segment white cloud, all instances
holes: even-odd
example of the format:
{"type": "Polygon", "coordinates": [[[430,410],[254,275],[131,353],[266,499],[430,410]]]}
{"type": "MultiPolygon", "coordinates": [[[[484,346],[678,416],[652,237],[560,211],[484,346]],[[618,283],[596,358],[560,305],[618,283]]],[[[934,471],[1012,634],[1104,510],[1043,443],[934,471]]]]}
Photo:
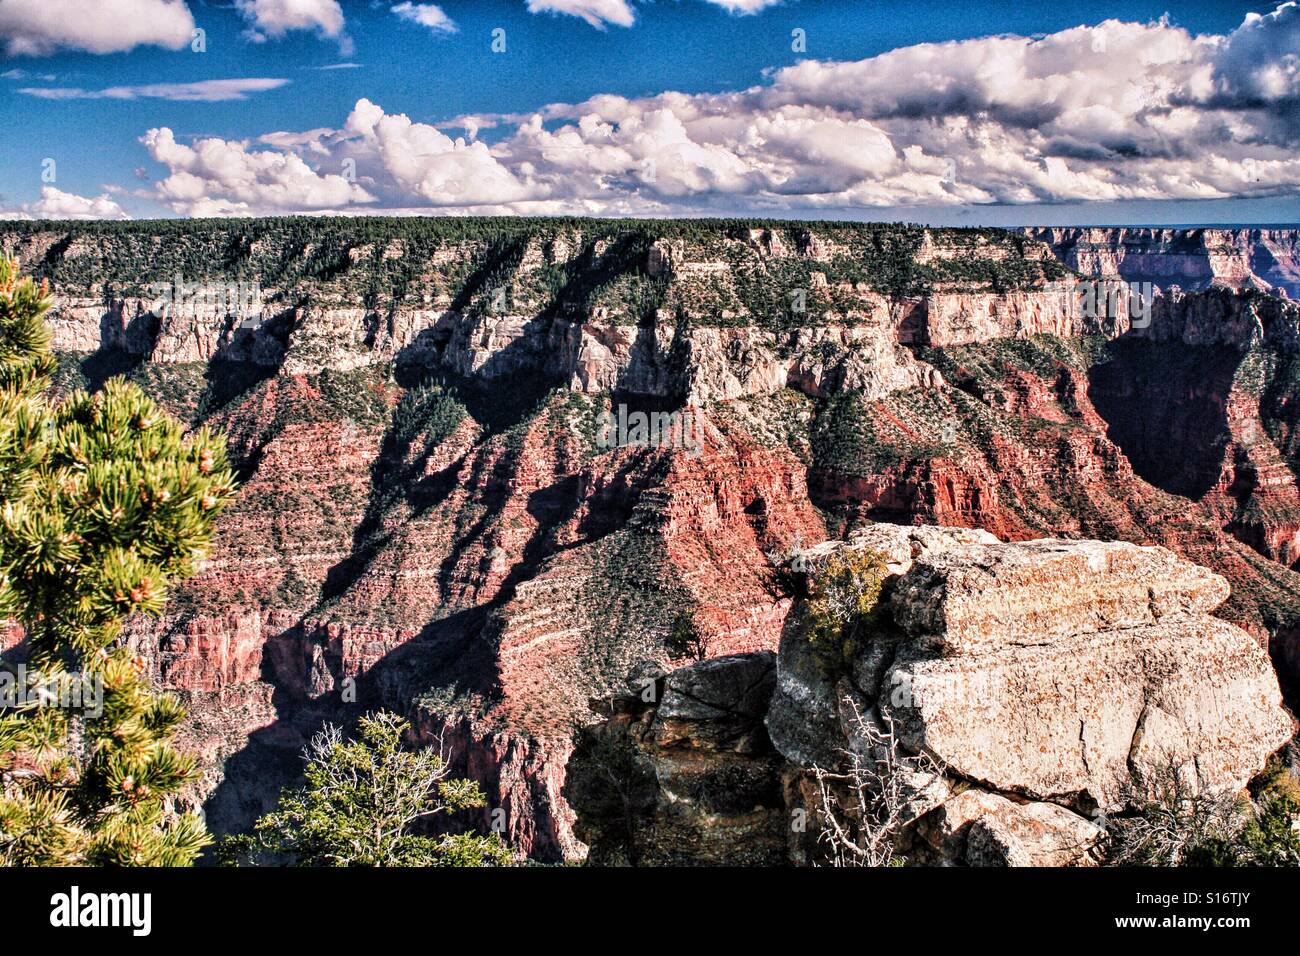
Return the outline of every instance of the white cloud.
{"type": "Polygon", "coordinates": [[[158,186],[158,197],[181,213],[202,202],[231,204],[248,211],[377,209],[626,215],[733,212],[740,208],[773,214],[916,205],[1225,198],[1300,194],[1300,91],[1296,77],[1300,15],[1292,3],[1265,17],[1251,17],[1228,36],[1195,36],[1165,21],[1141,24],[1109,21],[1036,38],[1005,36],[910,46],[854,62],[803,62],[781,70],[750,90],[718,94],[667,93],[636,99],[601,94],[577,104],[550,104],[531,114],[467,117],[434,127],[360,99],[339,129],[268,133],[253,150],[241,143],[207,139],[193,148],[215,157],[203,172],[184,147],[153,149],[172,174],[158,186]],[[337,172],[345,161],[355,165],[358,180],[344,189],[337,172]],[[478,140],[480,130],[496,127],[492,145],[478,140]]]}
{"type": "Polygon", "coordinates": [[[527,6],[529,11],[534,13],[545,12],[566,14],[579,17],[596,28],[603,29],[607,23],[630,28],[635,21],[635,15],[628,0],[528,0],[527,6]]]}
{"type": "Polygon", "coordinates": [[[0,4],[0,37],[7,55],[48,55],[61,48],[81,50],[99,54],[126,51],[142,45],[155,45],[175,50],[190,44],[195,23],[184,0],[3,0],[0,4]]]}
{"type": "Polygon", "coordinates": [[[457,32],[457,26],[440,7],[434,4],[418,4],[410,2],[403,2],[392,6],[392,12],[401,19],[416,23],[429,28],[433,33],[449,34],[457,32]]]}
{"type": "Polygon", "coordinates": [[[95,198],[85,198],[47,185],[42,188],[40,199],[15,209],[0,209],[0,219],[129,219],[129,215],[111,198],[108,191],[95,198]]]}
{"type": "Polygon", "coordinates": [[[0,79],[15,81],[30,80],[44,82],[52,82],[58,77],[53,74],[33,74],[21,69],[14,68],[6,71],[0,74],[0,79]]]}
{"type": "Polygon", "coordinates": [[[343,144],[362,170],[370,170],[377,164],[371,175],[381,172],[404,195],[423,200],[432,205],[460,206],[494,202],[503,203],[531,198],[523,182],[493,156],[484,143],[451,138],[435,127],[413,122],[405,115],[390,115],[368,100],[362,99],[356,105],[345,123],[343,144]]]}
{"type": "Polygon", "coordinates": [[[707,2],[720,6],[732,13],[741,14],[754,14],[784,1],[782,0],[707,0],[707,2]]]}
{"type": "MultiPolygon", "coordinates": [[[[566,14],[579,17],[598,29],[604,29],[607,23],[630,28],[635,23],[635,13],[630,0],[527,0],[528,11],[536,13],[545,12],[566,14]]],[[[709,3],[723,8],[733,14],[754,14],[783,2],[783,0],[704,0],[709,3]]]]}
{"type": "Polygon", "coordinates": [[[207,215],[338,207],[373,201],[371,196],[359,184],[350,181],[341,163],[338,172],[317,172],[295,153],[272,149],[250,149],[247,143],[210,138],[198,139],[191,147],[177,142],[171,128],[150,129],[141,140],[154,160],[169,167],[169,175],[154,186],[154,197],[182,215],[207,215]]]}
{"type": "Polygon", "coordinates": [[[1288,1],[1267,15],[1249,13],[1241,27],[1229,37],[1217,59],[1218,67],[1211,82],[1212,88],[1208,95],[1221,97],[1245,104],[1262,102],[1269,103],[1297,99],[1300,95],[1300,5],[1288,1]]]}
{"type": "Polygon", "coordinates": [[[145,98],[155,98],[176,101],[213,102],[247,99],[248,94],[275,89],[288,83],[288,79],[270,78],[243,78],[201,81],[188,83],[167,83],[112,87],[98,90],[64,87],[21,87],[18,92],[35,97],[54,100],[85,99],[107,99],[130,100],[145,98]]]}
{"type": "MultiPolygon", "coordinates": [[[[104,53],[127,51],[143,45],[155,45],[177,50],[190,44],[196,24],[185,0],[0,0],[0,40],[7,55],[48,55],[62,48],[104,53]]],[[[235,7],[249,24],[247,36],[256,41],[281,38],[290,31],[309,30],[338,41],[346,56],[351,51],[343,10],[338,0],[234,0],[235,7]]]]}
{"type": "Polygon", "coordinates": [[[327,38],[342,38],[345,22],[344,14],[337,0],[235,0],[235,6],[250,24],[250,34],[254,39],[281,38],[290,30],[314,30],[327,38]]]}

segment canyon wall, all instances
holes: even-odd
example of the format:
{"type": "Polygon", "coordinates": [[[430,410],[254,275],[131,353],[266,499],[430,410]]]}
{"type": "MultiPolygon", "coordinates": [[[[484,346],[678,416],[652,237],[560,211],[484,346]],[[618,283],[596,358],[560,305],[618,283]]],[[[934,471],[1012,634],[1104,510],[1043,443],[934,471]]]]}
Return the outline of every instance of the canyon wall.
{"type": "Polygon", "coordinates": [[[1022,230],[1023,234],[1047,244],[1060,261],[1085,276],[1121,279],[1132,282],[1151,282],[1165,289],[1175,285],[1185,290],[1201,290],[1214,286],[1238,289],[1276,290],[1294,299],[1300,297],[1300,228],[1198,228],[1192,229],[1124,227],[1035,227],[1022,230]]]}
{"type": "Polygon", "coordinates": [[[1232,592],[1215,614],[1244,628],[1286,668],[1300,657],[1299,507],[1292,371],[1297,306],[1256,290],[1166,291],[1153,302],[1150,325],[1135,328],[1126,311],[1091,317],[1078,308],[1079,278],[1040,241],[1006,232],[840,224],[468,220],[260,220],[225,223],[17,224],[0,229],[0,246],[54,286],[59,390],[96,387],[113,374],[136,380],[177,416],[224,431],[242,483],[209,559],[158,620],[131,621],[130,639],[164,686],[183,692],[192,712],[185,743],[205,756],[204,807],[215,830],[244,828],[298,772],[297,750],[324,719],[347,723],[367,708],[387,705],[412,717],[414,741],[441,748],[490,795],[481,823],[500,822],[516,846],[544,860],[584,854],[563,788],[574,735],[638,671],[671,666],[673,628],[689,618],[708,657],[776,651],[791,608],[770,556],[886,523],[964,525],[1015,541],[1059,535],[1162,545],[1223,575],[1232,592]],[[604,434],[601,415],[616,410],[680,416],[646,439],[604,434]]]}

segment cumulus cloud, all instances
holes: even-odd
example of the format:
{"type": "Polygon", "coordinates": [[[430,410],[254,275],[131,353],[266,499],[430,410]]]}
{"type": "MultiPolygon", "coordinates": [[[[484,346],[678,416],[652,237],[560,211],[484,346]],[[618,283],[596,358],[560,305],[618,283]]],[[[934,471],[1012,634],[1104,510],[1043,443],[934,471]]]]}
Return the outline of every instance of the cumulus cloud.
{"type": "MultiPolygon", "coordinates": [[[[729,212],[741,207],[774,214],[918,205],[1228,198],[1300,194],[1300,98],[1296,78],[1300,17],[1293,2],[1266,16],[1251,15],[1230,35],[1193,35],[1165,20],[1143,23],[1106,22],[1033,38],[1003,36],[910,46],[853,62],[805,61],[773,73],[764,83],[744,91],[714,94],[665,93],[641,99],[599,94],[581,103],[554,103],[530,114],[465,117],[434,127],[361,99],[338,129],[268,135],[254,149],[221,140],[203,141],[206,153],[243,157],[232,174],[223,161],[200,173],[189,155],[166,148],[153,151],[172,173],[159,187],[159,198],[183,213],[202,198],[248,210],[375,209],[628,215],[729,212]],[[279,174],[268,184],[244,170],[249,159],[279,174]],[[332,183],[344,161],[356,168],[356,182],[332,183]],[[479,131],[496,127],[491,145],[479,140],[479,131]]],[[[569,13],[595,5],[545,0],[569,13]]]]}
{"type": "Polygon", "coordinates": [[[0,37],[7,55],[46,56],[62,48],[86,51],[99,54],[126,51],[142,45],[155,45],[175,50],[190,44],[195,23],[184,0],[96,0],[92,4],[79,0],[3,0],[0,4],[0,37]]]}
{"type": "Polygon", "coordinates": [[[98,90],[89,90],[71,87],[31,87],[19,88],[18,92],[35,97],[54,100],[87,99],[107,99],[130,100],[145,98],[155,98],[173,101],[206,102],[245,100],[249,94],[278,88],[288,83],[288,79],[272,78],[242,78],[201,81],[188,83],[166,83],[111,87],[98,90]]]}
{"type": "Polygon", "coordinates": [[[1287,103],[1294,104],[1300,99],[1300,6],[1293,2],[1287,2],[1268,15],[1249,13],[1241,27],[1225,40],[1216,58],[1216,70],[1193,92],[1203,99],[1214,99],[1226,104],[1253,106],[1287,103]]]}
{"type": "Polygon", "coordinates": [[[129,215],[113,200],[107,191],[98,197],[88,198],[69,193],[48,185],[42,188],[40,199],[15,209],[0,209],[0,219],[129,219],[129,215]]]}
{"type": "Polygon", "coordinates": [[[332,208],[373,201],[373,197],[348,177],[348,168],[340,164],[338,172],[321,172],[311,167],[296,153],[283,150],[250,148],[248,143],[211,138],[198,139],[192,146],[179,143],[169,127],[150,129],[141,140],[153,159],[169,168],[169,175],[154,186],[154,196],[182,215],[201,216],[332,208]]]}
{"type": "Polygon", "coordinates": [[[250,24],[250,35],[254,40],[279,39],[291,30],[314,30],[325,37],[343,40],[345,21],[343,12],[337,0],[235,0],[235,6],[250,24]]]}
{"type": "Polygon", "coordinates": [[[436,34],[449,34],[457,32],[458,28],[452,19],[438,6],[434,4],[418,4],[410,2],[403,2],[392,6],[392,12],[400,18],[427,27],[436,34]]]}
{"type": "Polygon", "coordinates": [[[413,122],[403,114],[391,115],[369,100],[363,99],[358,102],[344,125],[344,146],[360,167],[378,166],[401,194],[423,200],[433,205],[473,205],[481,203],[506,203],[530,198],[524,183],[493,155],[484,143],[451,138],[435,127],[413,122]]]}
{"type": "MultiPolygon", "coordinates": [[[[76,49],[100,54],[127,51],[146,44],[176,50],[190,44],[196,23],[185,0],[1,0],[0,5],[0,40],[7,55],[45,56],[61,49],[76,49]]],[[[345,33],[345,16],[338,0],[234,0],[234,6],[248,23],[247,36],[257,42],[279,38],[294,30],[312,30],[324,37],[337,40],[344,51],[350,53],[351,43],[345,33]]],[[[431,19],[437,6],[406,3],[431,19]]]]}

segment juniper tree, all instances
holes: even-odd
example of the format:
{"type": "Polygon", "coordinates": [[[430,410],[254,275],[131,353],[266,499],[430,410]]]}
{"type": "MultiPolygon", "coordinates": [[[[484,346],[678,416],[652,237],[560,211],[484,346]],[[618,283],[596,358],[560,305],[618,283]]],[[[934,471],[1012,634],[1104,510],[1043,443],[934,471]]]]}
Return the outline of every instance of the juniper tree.
{"type": "Polygon", "coordinates": [[[15,259],[0,256],[0,616],[23,627],[28,669],[39,672],[46,697],[1,701],[0,718],[0,862],[10,865],[187,865],[210,841],[197,815],[177,812],[175,799],[197,775],[195,761],[173,749],[169,742],[185,714],[175,697],[154,694],[141,663],[121,644],[121,625],[131,613],[160,614],[170,585],[192,574],[211,539],[214,519],[235,488],[222,440],[203,429],[190,435],[132,383],[112,379],[94,396],[78,390],[57,401],[48,393],[55,360],[44,315],[50,306],[49,287],[20,276],[15,259]],[[75,685],[102,686],[102,700],[61,692],[75,685]]]}

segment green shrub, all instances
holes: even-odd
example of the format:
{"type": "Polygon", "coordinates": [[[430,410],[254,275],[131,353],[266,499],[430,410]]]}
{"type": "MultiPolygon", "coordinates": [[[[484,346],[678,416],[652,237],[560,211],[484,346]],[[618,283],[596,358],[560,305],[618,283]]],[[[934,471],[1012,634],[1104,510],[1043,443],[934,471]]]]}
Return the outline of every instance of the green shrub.
{"type": "Polygon", "coordinates": [[[708,656],[708,641],[700,632],[696,623],[694,611],[689,609],[678,612],[673,619],[669,634],[667,645],[670,658],[675,661],[689,661],[693,662],[705,660],[708,656]]]}
{"type": "Polygon", "coordinates": [[[1281,762],[1274,759],[1252,785],[1252,799],[1197,788],[1172,764],[1153,775],[1140,814],[1114,821],[1108,855],[1111,863],[1121,865],[1217,867],[1300,866],[1300,784],[1281,762]]]}
{"type": "Polygon", "coordinates": [[[803,607],[805,635],[818,661],[828,673],[837,674],[846,671],[874,634],[884,626],[881,598],[884,584],[889,574],[883,554],[870,550],[844,550],[833,556],[811,583],[811,595],[803,607]]]}
{"type": "Polygon", "coordinates": [[[305,752],[305,787],[283,791],[275,811],[257,820],[253,833],[223,840],[220,856],[225,863],[284,861],[303,866],[423,866],[456,867],[512,865],[514,855],[496,833],[486,836],[464,833],[429,836],[419,832],[419,823],[432,817],[484,806],[485,799],[476,782],[451,777],[443,756],[430,749],[408,750],[401,745],[408,723],[395,714],[382,712],[361,718],[358,740],[346,740],[339,728],[329,725],[315,736],[305,752]]]}
{"type": "Polygon", "coordinates": [[[1192,866],[1265,867],[1300,867],[1300,781],[1275,757],[1253,785],[1254,800],[1246,809],[1244,825],[1231,837],[1210,839],[1197,846],[1188,855],[1186,863],[1192,866]]]}

